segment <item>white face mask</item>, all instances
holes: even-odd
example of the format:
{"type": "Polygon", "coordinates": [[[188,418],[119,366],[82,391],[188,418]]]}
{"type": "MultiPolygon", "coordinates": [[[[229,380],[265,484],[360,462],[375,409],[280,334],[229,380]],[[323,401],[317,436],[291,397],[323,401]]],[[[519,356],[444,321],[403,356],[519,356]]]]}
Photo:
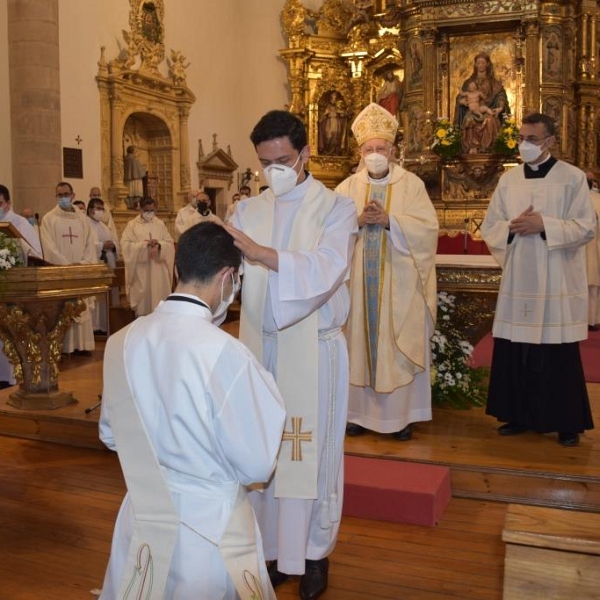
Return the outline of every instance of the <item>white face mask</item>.
{"type": "Polygon", "coordinates": [[[364,157],[364,161],[367,169],[371,174],[375,175],[379,175],[384,173],[388,170],[389,166],[389,159],[387,156],[374,152],[369,154],[364,157]]]}
{"type": "Polygon", "coordinates": [[[221,301],[213,313],[212,322],[216,325],[220,325],[225,320],[229,306],[231,305],[240,289],[241,285],[239,279],[236,281],[232,272],[230,275],[232,280],[232,289],[231,293],[227,299],[224,299],[223,296],[225,277],[223,278],[221,286],[221,301]]]}
{"type": "Polygon", "coordinates": [[[4,219],[8,211],[3,209],[0,209],[0,220],[4,219]]]}
{"type": "Polygon", "coordinates": [[[246,198],[250,197],[245,194],[241,194],[243,195],[240,195],[240,199],[242,200],[244,199],[248,199],[246,198]]]}
{"type": "Polygon", "coordinates": [[[148,222],[152,220],[155,214],[153,211],[144,211],[142,214],[143,219],[148,222]]]}
{"type": "Polygon", "coordinates": [[[97,221],[101,221],[103,219],[104,215],[104,210],[100,209],[93,211],[93,219],[97,221]]]}
{"type": "Polygon", "coordinates": [[[284,165],[272,164],[262,170],[263,171],[266,181],[276,197],[284,195],[292,190],[296,185],[299,175],[296,171],[295,168],[300,160],[300,154],[292,167],[284,165]]]}
{"type": "Polygon", "coordinates": [[[543,151],[541,146],[536,145],[531,142],[524,140],[519,145],[519,152],[522,159],[525,163],[530,163],[534,162],[542,155],[543,151]]]}

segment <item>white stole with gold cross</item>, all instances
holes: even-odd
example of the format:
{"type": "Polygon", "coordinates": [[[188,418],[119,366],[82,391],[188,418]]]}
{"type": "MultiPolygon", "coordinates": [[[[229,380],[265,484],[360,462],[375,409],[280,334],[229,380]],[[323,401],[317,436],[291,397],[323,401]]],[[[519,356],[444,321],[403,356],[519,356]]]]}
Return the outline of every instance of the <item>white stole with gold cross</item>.
{"type": "MultiPolygon", "coordinates": [[[[275,475],[275,496],[286,498],[317,499],[318,455],[318,378],[319,370],[318,327],[318,313],[315,311],[299,322],[277,332],[277,363],[276,381],[285,403],[287,417],[275,475]]],[[[263,362],[263,316],[268,286],[269,270],[262,265],[245,261],[240,331],[240,340],[250,348],[259,361],[263,362]]],[[[324,229],[326,217],[332,209],[336,195],[316,182],[312,182],[294,219],[289,239],[284,250],[316,250],[324,229]]],[[[241,216],[243,232],[260,245],[272,246],[275,202],[274,194],[269,190],[251,201],[252,205],[241,216]]]]}

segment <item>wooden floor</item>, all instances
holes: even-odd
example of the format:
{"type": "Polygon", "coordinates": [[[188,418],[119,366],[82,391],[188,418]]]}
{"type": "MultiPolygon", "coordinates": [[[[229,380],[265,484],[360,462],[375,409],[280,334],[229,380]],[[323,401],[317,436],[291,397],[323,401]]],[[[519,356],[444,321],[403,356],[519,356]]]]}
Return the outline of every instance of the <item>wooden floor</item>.
{"type": "MultiPolygon", "coordinates": [[[[108,558],[113,525],[125,489],[116,456],[110,452],[0,436],[0,600],[93,600],[90,590],[100,587],[108,558]]],[[[351,518],[343,519],[339,540],[331,559],[329,590],[321,597],[325,600],[383,599],[440,600],[452,598],[466,600],[501,599],[504,545],[500,540],[506,504],[454,498],[437,527],[394,524],[351,518]]],[[[297,598],[298,578],[292,578],[277,590],[279,600],[297,598]]]]}
{"type": "MultiPolygon", "coordinates": [[[[585,433],[578,448],[565,448],[557,444],[555,435],[524,434],[510,438],[497,436],[497,423],[480,409],[464,411],[435,409],[433,421],[416,425],[414,440],[402,443],[383,435],[373,434],[346,440],[346,453],[448,465],[451,469],[453,498],[440,523],[434,528],[344,518],[338,544],[331,558],[330,585],[324,600],[385,599],[409,598],[416,600],[452,598],[484,600],[501,597],[504,551],[501,534],[508,501],[600,511],[600,430],[585,433]]],[[[97,439],[98,409],[86,415],[85,408],[96,405],[101,391],[101,362],[103,343],[99,345],[92,358],[69,358],[62,363],[61,389],[76,391],[79,404],[54,411],[20,411],[5,404],[11,390],[0,391],[0,448],[0,600],[59,599],[91,598],[90,589],[100,587],[108,555],[113,524],[125,488],[115,455],[102,449],[97,439]],[[56,440],[62,444],[35,441],[40,438],[56,440]]],[[[297,598],[298,578],[292,578],[276,591],[279,599],[297,598]]],[[[600,424],[600,384],[588,385],[595,421],[600,424]]]]}

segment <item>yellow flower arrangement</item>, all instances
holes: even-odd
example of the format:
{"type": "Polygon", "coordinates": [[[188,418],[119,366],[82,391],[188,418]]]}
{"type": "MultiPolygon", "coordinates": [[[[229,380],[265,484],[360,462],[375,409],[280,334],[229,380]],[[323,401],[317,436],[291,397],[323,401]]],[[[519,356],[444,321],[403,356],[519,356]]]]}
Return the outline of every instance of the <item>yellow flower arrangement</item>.
{"type": "Polygon", "coordinates": [[[437,120],[434,125],[434,134],[431,149],[440,156],[446,158],[452,158],[458,156],[461,151],[461,140],[460,129],[456,127],[446,118],[442,117],[437,120]]]}
{"type": "Polygon", "coordinates": [[[498,135],[494,143],[494,152],[499,154],[508,155],[514,155],[518,153],[518,141],[519,129],[517,126],[515,118],[511,116],[507,116],[503,121],[498,135]]]}

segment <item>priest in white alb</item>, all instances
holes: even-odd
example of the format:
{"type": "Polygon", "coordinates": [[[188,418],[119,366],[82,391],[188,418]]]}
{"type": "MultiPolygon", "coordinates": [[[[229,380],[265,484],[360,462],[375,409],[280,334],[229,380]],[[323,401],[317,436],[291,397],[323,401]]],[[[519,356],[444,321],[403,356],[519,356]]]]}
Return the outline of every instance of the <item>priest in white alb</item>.
{"type": "Polygon", "coordinates": [[[359,216],[360,232],[353,260],[350,286],[351,306],[346,333],[349,345],[350,363],[350,387],[347,435],[359,435],[368,430],[390,434],[401,442],[412,439],[412,423],[431,420],[430,339],[434,331],[437,305],[435,261],[439,226],[435,211],[422,180],[394,162],[398,120],[381,106],[372,102],[356,118],[351,128],[360,147],[362,169],[341,183],[336,191],[355,200],[359,216]]]}
{"type": "Polygon", "coordinates": [[[161,300],[165,299],[171,291],[173,280],[174,242],[164,222],[155,215],[155,201],[150,198],[144,198],[140,204],[139,215],[128,223],[121,238],[121,248],[125,265],[126,292],[131,306],[137,316],[142,316],[151,313],[161,300]]]}
{"type": "MultiPolygon", "coordinates": [[[[89,200],[87,207],[87,214],[90,226],[95,237],[95,241],[97,256],[100,260],[106,263],[111,270],[115,271],[119,248],[118,238],[105,223],[105,203],[99,198],[94,197],[89,200]]],[[[117,286],[110,287],[109,294],[97,295],[92,317],[94,333],[108,333],[108,320],[109,306],[119,306],[119,290],[117,286]]]]}
{"type": "MultiPolygon", "coordinates": [[[[56,187],[57,206],[44,215],[40,230],[40,236],[45,260],[54,265],[87,264],[94,264],[98,262],[95,245],[95,239],[85,213],[73,206],[74,193],[71,185],[67,182],[60,182],[56,187]]],[[[77,352],[85,354],[89,354],[95,347],[92,322],[92,312],[95,302],[94,296],[85,298],[86,309],[75,321],[68,330],[63,342],[62,353],[70,353],[77,352]]]]}
{"type": "Polygon", "coordinates": [[[343,497],[343,448],[348,388],[348,366],[346,342],[342,330],[348,314],[349,300],[346,283],[357,230],[356,210],[352,201],[327,189],[304,169],[310,155],[304,124],[288,111],[267,112],[250,135],[270,188],[258,196],[239,202],[227,230],[231,232],[245,256],[240,338],[275,376],[286,405],[288,416],[275,476],[263,492],[253,492],[252,501],[264,538],[266,558],[271,561],[270,574],[274,585],[281,583],[291,574],[301,575],[300,598],[316,598],[326,590],[328,581],[328,556],[335,546],[340,522],[343,497]]]}
{"type": "Polygon", "coordinates": [[[182,234],[175,259],[179,280],[175,293],[168,296],[151,315],[140,318],[108,339],[104,362],[104,383],[99,436],[108,447],[118,453],[128,490],[118,515],[101,600],[120,600],[127,598],[201,600],[276,600],[265,566],[260,529],[247,497],[246,485],[268,481],[275,466],[285,419],[284,405],[273,378],[244,345],[212,323],[222,318],[238,290],[241,256],[230,235],[219,225],[204,222],[182,234]]]}
{"type": "Polygon", "coordinates": [[[215,222],[222,225],[221,219],[214,214],[210,209],[210,197],[204,192],[196,190],[191,190],[188,195],[188,205],[180,209],[177,214],[175,222],[175,230],[178,237],[185,231],[194,225],[201,222],[208,221],[215,222]]]}

